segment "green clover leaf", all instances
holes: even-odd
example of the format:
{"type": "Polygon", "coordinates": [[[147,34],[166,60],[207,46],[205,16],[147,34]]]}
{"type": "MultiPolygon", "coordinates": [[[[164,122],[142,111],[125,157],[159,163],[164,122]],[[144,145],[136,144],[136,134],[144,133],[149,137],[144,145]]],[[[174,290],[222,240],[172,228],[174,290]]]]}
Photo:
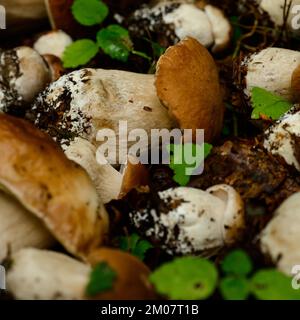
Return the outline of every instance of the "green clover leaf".
{"type": "Polygon", "coordinates": [[[109,13],[109,10],[107,5],[101,1],[99,0],[75,0],[72,6],[72,12],[75,19],[81,24],[85,26],[91,26],[96,25],[101,23],[105,20],[109,13]]]}
{"type": "Polygon", "coordinates": [[[93,41],[89,39],[83,39],[74,42],[66,48],[65,52],[64,52],[62,60],[65,68],[76,68],[78,67],[86,64],[97,55],[99,49],[98,48],[97,44],[93,41]]]}
{"type": "Polygon", "coordinates": [[[111,25],[106,28],[101,29],[97,34],[97,42],[99,47],[108,55],[112,58],[126,63],[130,54],[133,49],[133,46],[128,31],[122,27],[118,25],[111,25]]]}
{"type": "Polygon", "coordinates": [[[192,300],[207,299],[213,294],[217,285],[218,275],[217,269],[212,262],[198,257],[184,257],[175,259],[171,262],[165,264],[160,267],[151,274],[150,279],[158,293],[169,298],[169,299],[192,300]]]}
{"type": "Polygon", "coordinates": [[[221,268],[224,273],[226,274],[238,276],[246,276],[252,271],[253,267],[253,265],[251,259],[247,253],[245,251],[241,250],[234,250],[225,257],[221,264],[221,268]]]}
{"type": "Polygon", "coordinates": [[[120,237],[120,248],[121,250],[130,252],[141,260],[144,260],[146,252],[153,247],[148,241],[141,239],[138,235],[134,233],[128,237],[120,237]]]}
{"type": "Polygon", "coordinates": [[[262,116],[267,117],[273,120],[277,120],[281,117],[288,111],[292,108],[292,104],[280,97],[261,88],[253,87],[251,93],[251,101],[253,106],[252,119],[258,119],[262,117],[262,116]]]}
{"type": "Polygon", "coordinates": [[[106,263],[100,263],[94,267],[90,275],[90,279],[86,289],[86,292],[88,296],[94,296],[101,293],[112,289],[115,280],[116,280],[117,276],[116,272],[106,263]]]}

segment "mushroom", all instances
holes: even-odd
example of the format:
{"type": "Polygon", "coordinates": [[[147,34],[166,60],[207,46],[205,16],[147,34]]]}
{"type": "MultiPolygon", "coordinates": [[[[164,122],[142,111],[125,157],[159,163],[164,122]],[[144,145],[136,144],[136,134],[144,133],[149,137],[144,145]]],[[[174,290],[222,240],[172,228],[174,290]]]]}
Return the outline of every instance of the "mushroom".
{"type": "Polygon", "coordinates": [[[229,45],[231,36],[231,26],[229,21],[220,9],[211,5],[206,5],[201,8],[187,1],[162,1],[152,7],[150,6],[144,6],[140,9],[136,10],[130,18],[128,22],[129,30],[132,34],[138,37],[143,37],[153,33],[162,42],[165,37],[168,45],[172,45],[187,37],[193,37],[199,41],[204,47],[211,47],[214,52],[220,51],[229,45]]]}
{"type": "Polygon", "coordinates": [[[65,156],[63,152],[51,138],[26,121],[2,114],[0,118],[0,163],[0,185],[2,190],[14,196],[24,208],[40,219],[54,236],[68,251],[77,256],[83,258],[93,249],[100,245],[106,237],[108,226],[108,217],[103,205],[99,200],[94,185],[84,170],[65,156]]]}
{"type": "Polygon", "coordinates": [[[11,196],[4,193],[5,192],[0,191],[0,222],[1,220],[0,229],[0,263],[11,254],[14,253],[22,248],[28,247],[43,248],[49,248],[55,241],[41,221],[35,217],[17,201],[11,196]]]}
{"type": "Polygon", "coordinates": [[[275,155],[281,156],[286,162],[288,164],[295,167],[299,172],[300,170],[300,112],[299,105],[296,105],[272,126],[266,130],[264,140],[264,147],[270,152],[275,155]]]}
{"type": "Polygon", "coordinates": [[[129,156],[123,172],[116,170],[113,166],[108,163],[102,154],[98,154],[95,146],[87,140],[80,138],[76,138],[65,150],[66,156],[71,160],[77,163],[84,168],[91,178],[96,186],[99,197],[102,201],[105,204],[111,201],[125,196],[132,189],[143,185],[147,185],[147,177],[148,173],[145,167],[140,163],[135,163],[133,156],[129,156]],[[99,158],[99,157],[101,157],[101,162],[99,158]]]}
{"type": "Polygon", "coordinates": [[[260,87],[276,94],[292,102],[298,101],[300,97],[299,91],[300,89],[300,52],[281,48],[272,47],[261,50],[260,52],[249,55],[241,62],[241,69],[244,70],[244,86],[245,84],[244,92],[248,100],[251,96],[251,89],[254,87],[260,87]]]}
{"type": "Polygon", "coordinates": [[[174,118],[178,121],[181,129],[205,129],[206,141],[210,141],[221,132],[224,111],[217,69],[212,57],[206,49],[195,39],[189,38],[168,49],[158,62],[156,76],[132,73],[118,70],[84,69],[70,73],[49,86],[36,100],[27,116],[36,126],[47,132],[59,143],[65,148],[77,137],[85,138],[98,148],[104,143],[100,134],[103,128],[116,135],[117,143],[113,140],[111,147],[116,149],[117,155],[126,154],[120,159],[108,158],[109,162],[118,163],[127,156],[128,150],[136,141],[128,143],[128,149],[122,151],[117,141],[125,135],[121,135],[120,121],[126,121],[127,132],[137,129],[144,129],[148,135],[146,139],[142,140],[141,153],[147,151],[149,146],[148,138],[152,129],[171,129],[176,126],[174,118]],[[169,115],[166,109],[163,105],[169,108],[169,115]]]}
{"type": "Polygon", "coordinates": [[[66,255],[57,252],[27,248],[17,252],[9,257],[12,263],[10,268],[7,271],[6,282],[7,280],[7,290],[13,295],[15,299],[22,300],[70,300],[83,299],[91,268],[90,266],[66,255]]]}
{"type": "Polygon", "coordinates": [[[0,55],[0,81],[8,86],[8,88],[22,98],[25,102],[30,103],[32,102],[36,95],[42,91],[50,81],[50,74],[48,66],[42,57],[34,50],[32,48],[23,46],[11,50],[3,51],[0,55]]]}
{"type": "Polygon", "coordinates": [[[214,60],[207,50],[196,40],[192,38],[187,38],[175,46],[169,48],[166,52],[159,60],[157,65],[156,80],[157,95],[165,106],[169,109],[170,114],[176,119],[179,124],[181,129],[194,129],[205,129],[205,140],[210,142],[220,134],[223,126],[224,107],[223,105],[221,88],[219,80],[218,71],[214,60]]]}
{"type": "Polygon", "coordinates": [[[292,20],[295,16],[295,13],[293,13],[292,8],[296,5],[300,5],[300,0],[288,0],[290,1],[282,0],[257,0],[259,3],[259,7],[263,10],[268,13],[271,19],[274,23],[276,26],[281,27],[284,25],[285,21],[285,17],[287,17],[287,25],[291,31],[295,31],[292,24],[292,20]],[[285,4],[286,2],[286,6],[285,8],[285,4]]]}
{"type": "Polygon", "coordinates": [[[35,43],[34,44],[34,49],[41,55],[50,54],[56,56],[61,59],[65,50],[73,41],[71,37],[68,34],[61,30],[55,30],[47,33],[39,37],[35,43]]]}
{"type": "Polygon", "coordinates": [[[299,246],[300,240],[300,235],[299,231],[300,225],[300,213],[299,209],[300,205],[300,193],[298,192],[288,198],[276,211],[273,218],[262,232],[260,236],[260,245],[262,252],[274,262],[279,270],[291,276],[293,267],[300,264],[300,250],[299,246]]]}
{"type": "MultiPolygon", "coordinates": [[[[233,244],[239,238],[244,227],[244,210],[243,203],[238,193],[231,187],[227,185],[218,185],[204,191],[197,189],[185,187],[179,187],[160,192],[155,196],[145,193],[140,193],[136,202],[131,209],[130,216],[131,221],[136,229],[171,255],[186,255],[191,254],[209,257],[215,254],[222,248],[227,245],[233,244]]],[[[135,203],[129,200],[130,204],[135,203]]]]}
{"type": "MultiPolygon", "coordinates": [[[[99,139],[99,133],[101,129],[112,129],[116,134],[118,141],[121,120],[127,121],[128,132],[140,128],[145,130],[150,135],[151,129],[171,129],[176,123],[169,117],[168,112],[161,104],[156,94],[153,75],[139,74],[116,70],[90,69],[84,69],[70,73],[62,77],[57,81],[51,84],[37,99],[28,113],[27,118],[33,121],[36,126],[47,132],[66,149],[77,136],[89,141],[98,149],[104,142],[99,139]]],[[[142,152],[148,150],[148,140],[144,142],[142,152]]],[[[126,160],[128,150],[122,150],[126,160]]],[[[118,151],[119,144],[111,146],[118,151]]],[[[119,159],[109,159],[112,163],[119,159]]],[[[134,143],[128,143],[128,148],[134,143]]]]}
{"type": "Polygon", "coordinates": [[[106,263],[116,274],[112,289],[98,294],[93,297],[86,296],[86,288],[89,282],[92,269],[90,265],[78,261],[66,255],[60,253],[29,248],[21,250],[11,257],[12,265],[7,272],[7,289],[16,299],[55,300],[80,300],[93,298],[101,300],[108,299],[120,300],[139,299],[153,299],[155,296],[151,287],[147,279],[150,273],[149,269],[140,261],[136,258],[127,253],[112,249],[104,248],[96,251],[89,257],[92,267],[101,263],[106,263]]]}

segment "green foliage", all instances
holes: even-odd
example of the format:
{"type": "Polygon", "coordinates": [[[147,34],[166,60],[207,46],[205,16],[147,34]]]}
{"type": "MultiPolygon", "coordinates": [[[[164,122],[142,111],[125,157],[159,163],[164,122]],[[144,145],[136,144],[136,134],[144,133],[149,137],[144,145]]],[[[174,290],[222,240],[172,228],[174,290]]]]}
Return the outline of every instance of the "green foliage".
{"type": "Polygon", "coordinates": [[[96,25],[101,23],[105,20],[109,13],[109,10],[106,4],[99,0],[75,0],[72,6],[72,12],[75,19],[81,24],[85,26],[91,26],[96,25]]]}
{"type": "Polygon", "coordinates": [[[108,291],[112,289],[115,279],[116,281],[117,276],[116,272],[106,263],[100,263],[94,267],[90,275],[90,279],[86,289],[86,294],[89,296],[94,296],[103,292],[108,291]]]}
{"type": "Polygon", "coordinates": [[[252,271],[253,267],[251,259],[249,256],[245,251],[241,250],[235,250],[228,254],[224,259],[221,265],[222,270],[225,274],[229,274],[237,276],[246,276],[252,271]]]}
{"type": "Polygon", "coordinates": [[[262,117],[266,117],[273,120],[277,120],[281,117],[288,111],[292,108],[292,104],[280,97],[261,88],[253,87],[251,93],[251,100],[253,108],[252,119],[258,119],[262,117]]]}
{"type": "Polygon", "coordinates": [[[169,298],[169,299],[194,300],[206,299],[212,295],[217,285],[218,275],[217,269],[212,262],[201,258],[193,257],[176,258],[171,262],[165,264],[152,273],[149,280],[152,282],[158,293],[169,298]]]}
{"type": "Polygon", "coordinates": [[[83,39],[74,42],[67,47],[63,55],[62,61],[65,68],[76,68],[78,67],[86,64],[97,55],[98,51],[98,47],[96,43],[89,39],[83,39]]]}
{"type": "Polygon", "coordinates": [[[121,61],[126,62],[130,54],[133,49],[133,46],[129,34],[127,30],[118,25],[111,25],[106,28],[101,29],[97,34],[97,42],[100,48],[108,55],[112,58],[121,61]]]}
{"type": "Polygon", "coordinates": [[[246,300],[249,295],[250,292],[249,283],[247,279],[233,276],[229,276],[224,278],[220,281],[220,290],[222,297],[226,300],[246,300]]]}
{"type": "Polygon", "coordinates": [[[128,237],[120,237],[120,248],[121,250],[130,252],[133,255],[137,257],[141,260],[144,260],[146,252],[153,247],[148,241],[141,239],[138,235],[134,233],[128,237]]]}
{"type": "Polygon", "coordinates": [[[170,162],[169,167],[173,170],[175,174],[173,178],[175,182],[176,182],[182,186],[186,186],[190,180],[191,175],[187,174],[188,170],[192,168],[197,168],[201,165],[203,160],[209,155],[213,147],[209,144],[205,143],[204,146],[204,157],[202,160],[201,157],[197,158],[194,163],[188,163],[187,158],[190,158],[190,154],[191,155],[201,154],[201,148],[203,147],[197,144],[188,143],[184,144],[171,144],[167,146],[167,150],[170,154],[170,162]]]}
{"type": "Polygon", "coordinates": [[[260,300],[300,300],[300,291],[292,288],[291,282],[291,278],[280,272],[276,270],[272,269],[268,269],[266,270],[261,270],[256,273],[251,280],[251,290],[256,298],[260,300]]]}

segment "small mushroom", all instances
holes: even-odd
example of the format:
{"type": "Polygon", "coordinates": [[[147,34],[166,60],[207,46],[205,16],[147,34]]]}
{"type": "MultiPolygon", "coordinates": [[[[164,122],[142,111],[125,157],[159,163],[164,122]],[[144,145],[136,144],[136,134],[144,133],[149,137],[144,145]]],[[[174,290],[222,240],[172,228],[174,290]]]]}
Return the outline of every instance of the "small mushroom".
{"type": "Polygon", "coordinates": [[[293,267],[300,264],[300,249],[299,245],[300,241],[300,235],[299,231],[300,225],[300,213],[299,209],[300,205],[300,193],[298,192],[289,197],[276,211],[274,217],[262,232],[260,236],[260,245],[262,252],[276,264],[277,268],[291,277],[293,267]]]}
{"type": "Polygon", "coordinates": [[[22,248],[28,247],[41,248],[49,248],[55,241],[41,221],[35,217],[16,200],[11,196],[0,191],[0,222],[1,220],[0,229],[0,263],[11,254],[14,253],[22,248]]]}
{"type": "Polygon", "coordinates": [[[107,162],[105,164],[101,164],[97,162],[96,155],[96,147],[91,143],[87,140],[80,138],[76,138],[70,145],[65,147],[65,153],[68,158],[73,161],[77,163],[84,168],[89,175],[93,181],[97,189],[98,194],[104,204],[109,202],[114,199],[118,198],[120,192],[122,181],[122,174],[107,162]]]}
{"type": "Polygon", "coordinates": [[[292,102],[298,101],[300,96],[299,92],[300,90],[300,52],[281,48],[270,47],[262,50],[259,52],[246,57],[241,64],[241,69],[244,69],[244,86],[245,84],[244,92],[247,98],[251,98],[251,89],[254,87],[260,87],[276,94],[292,102]]]}
{"type": "Polygon", "coordinates": [[[159,192],[157,197],[154,197],[150,194],[140,194],[137,203],[130,213],[130,218],[136,229],[171,255],[185,255],[192,254],[207,257],[214,255],[224,246],[232,244],[239,238],[244,227],[244,212],[243,203],[238,193],[231,187],[227,185],[219,185],[211,188],[206,191],[184,187],[180,187],[159,192]]]}
{"type": "Polygon", "coordinates": [[[275,155],[281,156],[286,162],[288,164],[295,167],[300,172],[300,112],[299,105],[296,105],[288,112],[278,121],[265,132],[264,147],[270,152],[275,155]]]}
{"type": "Polygon", "coordinates": [[[165,106],[169,109],[169,113],[176,119],[179,124],[181,129],[198,129],[205,129],[205,140],[210,142],[220,134],[223,124],[224,109],[218,71],[214,60],[206,48],[201,45],[198,41],[192,38],[187,38],[175,46],[169,48],[166,52],[160,59],[157,65],[156,80],[157,95],[165,106]]]}
{"type": "Polygon", "coordinates": [[[99,200],[94,185],[84,170],[66,157],[63,152],[49,136],[42,132],[26,121],[2,114],[0,118],[0,163],[0,183],[1,189],[15,197],[27,210],[40,219],[54,236],[71,253],[83,258],[91,250],[99,246],[105,239],[108,228],[108,217],[103,205],[99,200]]]}
{"type": "Polygon", "coordinates": [[[68,34],[61,30],[55,30],[47,33],[39,37],[35,43],[34,44],[34,48],[40,55],[44,55],[49,54],[56,56],[61,59],[65,50],[73,41],[71,37],[68,34]]]}
{"type": "Polygon", "coordinates": [[[281,27],[284,25],[285,21],[285,17],[287,17],[287,26],[289,27],[290,31],[292,31],[296,32],[292,25],[292,20],[295,16],[295,15],[292,10],[292,8],[296,5],[300,5],[300,1],[298,0],[288,0],[290,1],[282,0],[257,0],[258,3],[260,8],[269,14],[269,16],[276,26],[281,27]]]}
{"type": "Polygon", "coordinates": [[[210,5],[206,5],[201,8],[187,1],[162,1],[153,6],[144,6],[140,9],[136,10],[130,18],[128,22],[130,33],[139,37],[147,36],[153,33],[162,42],[166,41],[167,46],[172,45],[187,37],[192,37],[198,40],[204,47],[212,47],[213,52],[219,51],[225,48],[229,45],[231,36],[231,26],[228,20],[224,15],[222,11],[216,7],[210,5]]]}
{"type": "Polygon", "coordinates": [[[42,91],[50,81],[50,74],[48,66],[42,57],[34,50],[32,48],[23,46],[11,50],[3,51],[0,55],[0,81],[8,86],[8,88],[22,98],[25,102],[30,103],[32,102],[36,95],[42,91]]]}
{"type": "Polygon", "coordinates": [[[43,250],[31,249],[22,249],[11,257],[12,264],[7,273],[7,289],[16,299],[37,300],[76,300],[91,299],[103,300],[107,299],[120,300],[152,299],[155,298],[153,290],[148,282],[150,271],[141,261],[127,253],[112,249],[105,248],[97,250],[89,256],[89,261],[93,266],[102,263],[107,263],[112,270],[116,273],[116,277],[113,283],[113,288],[92,297],[86,296],[86,289],[89,282],[92,269],[90,265],[78,261],[66,255],[60,253],[43,250]]]}
{"type": "Polygon", "coordinates": [[[148,172],[142,164],[138,163],[135,164],[136,161],[132,160],[133,156],[128,156],[128,160],[122,173],[109,164],[102,154],[98,154],[95,146],[87,140],[80,138],[76,138],[69,146],[65,146],[65,155],[71,160],[77,163],[84,168],[91,178],[96,186],[99,197],[102,201],[105,204],[113,200],[124,197],[131,189],[144,185],[147,185],[147,178],[148,172]]]}

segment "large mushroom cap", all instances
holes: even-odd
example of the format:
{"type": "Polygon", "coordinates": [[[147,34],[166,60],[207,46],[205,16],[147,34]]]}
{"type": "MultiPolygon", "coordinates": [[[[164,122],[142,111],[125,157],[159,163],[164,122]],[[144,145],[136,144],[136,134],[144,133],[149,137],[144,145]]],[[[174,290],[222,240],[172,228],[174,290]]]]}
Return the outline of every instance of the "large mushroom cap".
{"type": "Polygon", "coordinates": [[[66,158],[63,152],[50,137],[40,131],[26,121],[1,114],[0,119],[0,188],[6,190],[19,200],[24,207],[42,220],[57,239],[72,253],[79,256],[84,256],[88,250],[98,245],[102,242],[107,229],[108,222],[104,207],[99,202],[95,188],[85,171],[80,167],[66,158]]]}
{"type": "Polygon", "coordinates": [[[220,133],[222,126],[224,110],[222,100],[222,96],[218,73],[216,65],[212,57],[205,47],[201,45],[198,41],[192,38],[187,38],[176,45],[168,49],[158,62],[157,66],[156,81],[157,94],[164,105],[168,108],[170,113],[177,121],[182,129],[204,129],[205,133],[206,141],[211,141],[220,133]]]}

